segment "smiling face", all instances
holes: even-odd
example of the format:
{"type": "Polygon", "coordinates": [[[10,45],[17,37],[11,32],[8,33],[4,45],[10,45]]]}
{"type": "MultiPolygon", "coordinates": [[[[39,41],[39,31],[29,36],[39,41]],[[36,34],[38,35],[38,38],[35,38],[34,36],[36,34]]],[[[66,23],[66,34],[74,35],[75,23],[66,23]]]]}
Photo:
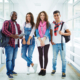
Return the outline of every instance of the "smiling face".
{"type": "Polygon", "coordinates": [[[15,12],[14,11],[11,17],[11,20],[14,21],[16,21],[17,17],[17,13],[15,12]]]}
{"type": "Polygon", "coordinates": [[[44,21],[45,19],[45,14],[43,13],[41,13],[40,16],[41,21],[44,21]]]}
{"type": "Polygon", "coordinates": [[[27,14],[26,18],[27,22],[31,22],[31,15],[29,14],[27,14]]]}
{"type": "Polygon", "coordinates": [[[61,15],[59,13],[55,13],[54,16],[55,21],[57,21],[57,23],[60,19],[61,15]]]}

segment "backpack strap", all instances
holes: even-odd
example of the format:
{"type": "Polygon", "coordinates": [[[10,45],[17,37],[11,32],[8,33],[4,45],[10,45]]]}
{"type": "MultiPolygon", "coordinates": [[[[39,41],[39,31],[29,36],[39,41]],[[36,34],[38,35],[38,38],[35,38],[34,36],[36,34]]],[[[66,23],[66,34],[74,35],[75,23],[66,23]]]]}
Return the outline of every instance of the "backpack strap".
{"type": "MultiPolygon", "coordinates": [[[[25,25],[26,27],[26,23],[25,21],[25,25]]],[[[31,28],[32,30],[32,25],[31,28]]]]}
{"type": "Polygon", "coordinates": [[[11,24],[9,20],[8,23],[9,21],[9,25],[8,29],[10,32],[11,26],[11,24]]]}
{"type": "Polygon", "coordinates": [[[64,22],[63,21],[60,29],[61,32],[64,22]]]}
{"type": "MultiPolygon", "coordinates": [[[[61,41],[62,51],[63,49],[63,36],[61,34],[61,41]]],[[[60,29],[61,32],[64,22],[63,21],[60,29]]]]}

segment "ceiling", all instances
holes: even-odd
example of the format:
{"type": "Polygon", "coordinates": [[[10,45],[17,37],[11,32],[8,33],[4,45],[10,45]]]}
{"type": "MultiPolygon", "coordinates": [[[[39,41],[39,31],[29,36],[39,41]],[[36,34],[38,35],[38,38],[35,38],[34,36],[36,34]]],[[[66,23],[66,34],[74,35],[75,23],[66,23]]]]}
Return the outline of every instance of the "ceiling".
{"type": "Polygon", "coordinates": [[[39,12],[44,10],[45,11],[49,14],[50,12],[51,9],[52,11],[51,7],[53,7],[57,1],[60,1],[58,0],[11,0],[15,3],[18,3],[20,11],[21,12],[23,13],[21,14],[26,14],[27,12],[31,12],[35,15],[37,15],[39,12]]]}

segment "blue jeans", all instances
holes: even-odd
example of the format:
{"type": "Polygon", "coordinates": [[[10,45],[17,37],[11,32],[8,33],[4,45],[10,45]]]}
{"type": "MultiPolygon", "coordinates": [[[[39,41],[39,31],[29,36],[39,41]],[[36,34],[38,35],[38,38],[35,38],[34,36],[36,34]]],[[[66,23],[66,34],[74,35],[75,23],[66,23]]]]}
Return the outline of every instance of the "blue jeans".
{"type": "Polygon", "coordinates": [[[26,45],[28,44],[23,45],[22,43],[22,48],[21,52],[22,54],[22,58],[27,61],[27,66],[30,67],[30,66],[33,62],[32,61],[32,55],[35,47],[35,43],[31,44],[33,45],[26,45]],[[26,53],[28,49],[28,56],[26,53]]]}
{"type": "Polygon", "coordinates": [[[63,45],[63,51],[62,48],[61,44],[62,43],[53,45],[53,70],[56,70],[56,64],[58,52],[60,51],[61,58],[62,62],[62,72],[65,73],[66,71],[66,47],[64,42],[63,45]]]}
{"type": "Polygon", "coordinates": [[[10,46],[9,43],[5,48],[6,59],[6,63],[7,75],[13,74],[11,73],[13,72],[15,65],[15,60],[17,56],[18,46],[19,45],[15,45],[15,48],[10,46]]]}

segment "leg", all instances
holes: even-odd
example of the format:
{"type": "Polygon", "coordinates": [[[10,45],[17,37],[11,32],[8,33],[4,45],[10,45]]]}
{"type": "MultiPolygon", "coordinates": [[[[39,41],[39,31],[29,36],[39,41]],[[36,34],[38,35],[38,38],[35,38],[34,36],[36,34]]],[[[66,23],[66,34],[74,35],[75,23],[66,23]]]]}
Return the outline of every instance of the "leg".
{"type": "Polygon", "coordinates": [[[60,52],[62,63],[62,72],[65,73],[66,71],[66,47],[64,43],[63,45],[63,51],[60,43],[60,52]]]}
{"type": "Polygon", "coordinates": [[[39,56],[39,60],[41,69],[43,69],[43,48],[42,47],[38,47],[39,56]]]}
{"type": "Polygon", "coordinates": [[[48,61],[48,55],[49,45],[45,45],[44,48],[44,69],[46,69],[48,61]]]}
{"type": "MultiPolygon", "coordinates": [[[[31,44],[33,45],[29,45],[28,50],[28,57],[32,62],[32,56],[35,46],[35,44],[31,44]]],[[[32,63],[27,62],[27,66],[30,67],[30,64],[32,63]]]]}
{"type": "Polygon", "coordinates": [[[13,47],[10,46],[6,46],[5,49],[6,59],[6,63],[7,75],[13,74],[12,73],[12,65],[13,53],[13,47]]]}
{"type": "Polygon", "coordinates": [[[19,45],[15,45],[15,47],[13,51],[13,55],[12,64],[12,72],[14,70],[15,64],[15,60],[17,56],[18,46],[19,45]]]}
{"type": "Polygon", "coordinates": [[[27,56],[26,54],[28,46],[29,45],[22,45],[22,49],[21,54],[22,52],[22,58],[31,64],[32,62],[27,56]]]}
{"type": "Polygon", "coordinates": [[[53,70],[57,71],[56,70],[56,66],[57,56],[59,51],[58,46],[56,43],[54,46],[53,44],[53,62],[52,60],[53,64],[53,70]]]}

